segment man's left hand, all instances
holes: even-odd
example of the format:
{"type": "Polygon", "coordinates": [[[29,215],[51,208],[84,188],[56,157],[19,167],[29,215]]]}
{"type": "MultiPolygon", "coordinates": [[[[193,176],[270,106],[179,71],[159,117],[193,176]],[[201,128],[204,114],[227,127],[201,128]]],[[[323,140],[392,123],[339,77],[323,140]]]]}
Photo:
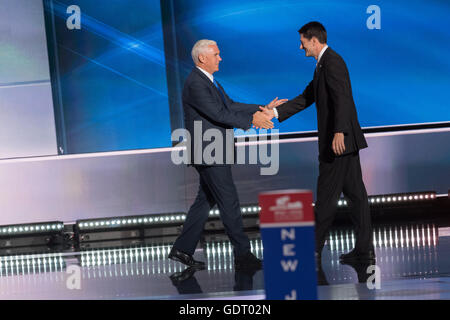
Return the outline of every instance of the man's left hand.
{"type": "Polygon", "coordinates": [[[269,109],[270,110],[288,101],[288,99],[284,99],[278,100],[278,97],[275,98],[275,99],[270,102],[270,103],[265,106],[265,108],[269,109]]]}
{"type": "Polygon", "coordinates": [[[341,155],[345,152],[344,133],[335,133],[334,138],[332,143],[332,147],[333,151],[336,155],[341,155]]]}

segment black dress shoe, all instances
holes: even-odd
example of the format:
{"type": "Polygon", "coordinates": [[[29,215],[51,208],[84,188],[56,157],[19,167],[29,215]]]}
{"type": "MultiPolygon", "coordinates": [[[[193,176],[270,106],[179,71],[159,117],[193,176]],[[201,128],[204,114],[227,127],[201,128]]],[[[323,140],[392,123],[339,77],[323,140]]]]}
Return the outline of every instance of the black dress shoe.
{"type": "Polygon", "coordinates": [[[189,267],[181,272],[172,274],[170,277],[172,283],[176,288],[179,294],[191,294],[202,293],[202,290],[195,277],[193,274],[201,269],[193,267],[189,267]]]}
{"type": "Polygon", "coordinates": [[[362,252],[355,249],[354,249],[348,253],[344,254],[341,255],[339,259],[344,262],[367,262],[365,261],[371,262],[376,260],[376,258],[374,250],[372,249],[362,252]]]}
{"type": "Polygon", "coordinates": [[[255,256],[249,251],[245,254],[237,257],[235,257],[235,269],[237,270],[241,270],[245,269],[250,270],[258,270],[262,268],[262,261],[255,256]]]}
{"type": "Polygon", "coordinates": [[[205,268],[205,263],[201,261],[198,261],[194,260],[193,256],[178,250],[172,247],[171,251],[168,256],[168,258],[182,263],[191,267],[200,268],[205,268]]]}
{"type": "Polygon", "coordinates": [[[233,288],[234,291],[240,291],[253,290],[253,278],[255,274],[258,270],[256,269],[251,269],[245,268],[247,269],[236,269],[235,272],[235,284],[233,288]]]}
{"type": "Polygon", "coordinates": [[[184,271],[172,274],[170,277],[171,280],[174,285],[176,286],[185,281],[193,277],[193,275],[200,269],[193,267],[189,267],[184,270],[184,271]]]}
{"type": "Polygon", "coordinates": [[[373,260],[372,262],[368,261],[341,261],[342,266],[343,265],[347,265],[351,267],[356,271],[359,283],[367,283],[367,281],[372,274],[367,272],[368,268],[373,264],[373,260]]]}

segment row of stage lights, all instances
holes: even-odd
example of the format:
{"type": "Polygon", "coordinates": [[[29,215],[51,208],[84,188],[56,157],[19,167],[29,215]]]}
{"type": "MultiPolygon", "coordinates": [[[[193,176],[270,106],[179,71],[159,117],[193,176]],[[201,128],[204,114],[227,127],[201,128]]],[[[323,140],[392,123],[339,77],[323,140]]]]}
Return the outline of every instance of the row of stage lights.
{"type": "MultiPolygon", "coordinates": [[[[131,227],[165,225],[180,225],[186,220],[186,213],[174,213],[172,214],[139,216],[81,220],[77,221],[77,230],[84,231],[106,229],[114,229],[131,227]]],[[[49,222],[47,223],[4,226],[0,228],[0,237],[11,236],[15,236],[44,233],[61,232],[64,228],[63,222],[49,222]]],[[[399,194],[376,196],[369,197],[369,205],[374,206],[392,204],[408,203],[422,201],[428,201],[436,199],[436,192],[423,192],[419,193],[399,194]]],[[[258,215],[261,210],[261,206],[256,205],[241,206],[242,215],[247,216],[258,215]]],[[[212,209],[209,213],[210,217],[217,217],[221,214],[218,209],[212,209]]],[[[346,199],[340,199],[337,204],[338,207],[345,207],[349,204],[346,199]]]]}
{"type": "Polygon", "coordinates": [[[79,221],[77,224],[80,230],[92,229],[107,228],[129,227],[132,226],[147,225],[162,224],[179,223],[184,221],[187,215],[179,213],[181,214],[175,214],[156,216],[155,215],[134,217],[113,218],[105,219],[93,220],[89,220],[79,221]]]}
{"type": "Polygon", "coordinates": [[[62,256],[54,257],[48,257],[44,256],[42,257],[30,258],[26,257],[22,257],[14,259],[10,259],[0,260],[0,269],[4,269],[9,267],[12,268],[21,268],[23,269],[28,268],[32,268],[40,266],[40,267],[49,266],[47,267],[53,266],[62,265],[64,264],[64,260],[62,256]]]}
{"type": "Polygon", "coordinates": [[[171,248],[171,245],[155,245],[151,246],[121,249],[107,249],[88,251],[81,252],[81,266],[96,266],[129,263],[133,263],[153,261],[166,260],[171,248]]]}
{"type": "MultiPolygon", "coordinates": [[[[428,226],[409,226],[375,228],[373,232],[373,243],[374,247],[383,248],[404,248],[435,247],[437,244],[439,236],[438,229],[435,225],[428,226]]],[[[342,251],[349,250],[354,247],[356,239],[355,238],[355,234],[353,230],[332,230],[329,235],[328,242],[331,251],[333,251],[341,249],[342,251]]]]}
{"type": "MultiPolygon", "coordinates": [[[[390,195],[374,196],[368,197],[369,205],[380,205],[393,204],[408,203],[420,201],[427,201],[436,199],[436,192],[427,192],[423,193],[397,194],[390,195]]],[[[340,199],[338,202],[338,207],[344,207],[348,205],[347,201],[344,199],[340,199]]]]}
{"type": "Polygon", "coordinates": [[[4,276],[13,275],[36,273],[59,271],[62,271],[65,267],[66,263],[63,257],[59,252],[55,254],[18,255],[12,256],[0,256],[0,277],[4,276]]]}
{"type": "MultiPolygon", "coordinates": [[[[173,244],[167,244],[120,249],[100,249],[81,252],[81,267],[90,267],[129,263],[137,263],[154,261],[156,262],[160,261],[172,263],[166,259],[171,249],[173,244]]],[[[206,242],[205,254],[208,261],[208,265],[212,265],[212,270],[217,269],[214,265],[216,259],[226,259],[233,261],[234,252],[230,241],[220,241],[218,242],[206,242]]],[[[258,257],[262,257],[263,253],[263,248],[262,239],[250,239],[250,251],[258,257]]]]}
{"type": "MultiPolygon", "coordinates": [[[[147,226],[156,225],[179,224],[185,221],[187,215],[183,213],[176,213],[174,214],[141,216],[117,218],[111,218],[91,220],[82,220],[77,222],[78,230],[86,230],[107,229],[124,227],[147,226]]],[[[261,207],[252,205],[254,206],[244,206],[240,208],[243,215],[256,215],[261,211],[261,207]]],[[[209,212],[210,217],[218,217],[220,213],[218,209],[214,209],[209,212]]]]}
{"type": "MultiPolygon", "coordinates": [[[[391,203],[401,203],[433,200],[437,197],[435,192],[426,192],[424,193],[395,194],[391,195],[372,196],[368,198],[369,204],[370,205],[384,204],[391,203]]],[[[257,206],[246,206],[241,208],[242,215],[255,214],[261,212],[261,207],[257,206]]],[[[341,199],[337,203],[338,207],[344,207],[348,205],[347,199],[341,199]]],[[[215,209],[210,211],[210,215],[215,216],[219,216],[219,210],[215,209]]]]}
{"type": "MultiPolygon", "coordinates": [[[[245,206],[241,207],[241,211],[242,215],[254,215],[258,214],[261,210],[261,207],[256,205],[252,205],[254,206],[245,206]]],[[[220,214],[219,210],[217,209],[213,209],[209,211],[210,216],[219,216],[220,214]]]]}

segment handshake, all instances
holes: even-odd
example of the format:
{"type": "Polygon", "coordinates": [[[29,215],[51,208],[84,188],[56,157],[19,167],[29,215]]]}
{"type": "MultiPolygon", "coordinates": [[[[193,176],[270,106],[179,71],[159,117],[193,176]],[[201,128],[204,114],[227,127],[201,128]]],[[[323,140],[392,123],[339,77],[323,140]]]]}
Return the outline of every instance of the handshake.
{"type": "Polygon", "coordinates": [[[273,100],[267,105],[263,107],[259,106],[261,111],[258,111],[253,114],[253,118],[252,123],[254,128],[259,129],[261,128],[266,129],[272,129],[274,126],[272,121],[271,121],[275,116],[275,114],[273,108],[274,108],[288,101],[288,99],[284,99],[278,100],[278,97],[277,97],[273,100]]]}

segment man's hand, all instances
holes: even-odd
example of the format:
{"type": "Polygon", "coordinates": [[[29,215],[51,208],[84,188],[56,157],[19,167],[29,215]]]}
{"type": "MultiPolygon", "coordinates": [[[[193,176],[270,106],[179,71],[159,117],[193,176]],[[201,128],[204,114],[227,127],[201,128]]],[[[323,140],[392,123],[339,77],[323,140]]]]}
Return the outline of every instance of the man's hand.
{"type": "Polygon", "coordinates": [[[271,110],[276,107],[288,101],[288,99],[284,99],[278,100],[278,97],[277,97],[273,100],[267,105],[264,107],[271,110]]]}
{"type": "MultiPolygon", "coordinates": [[[[263,113],[266,117],[269,120],[273,119],[275,115],[273,109],[268,109],[260,106],[261,113],[263,113]]],[[[254,124],[253,123],[253,127],[257,129],[260,129],[261,127],[254,124]]]]}
{"type": "Polygon", "coordinates": [[[342,133],[335,133],[333,140],[332,145],[333,152],[337,155],[342,155],[345,151],[344,134],[342,133]]]}
{"type": "Polygon", "coordinates": [[[261,113],[262,111],[265,115],[269,117],[269,120],[272,120],[275,116],[275,112],[272,110],[274,109],[270,109],[266,107],[261,107],[260,105],[259,109],[260,107],[261,113]]]}
{"type": "Polygon", "coordinates": [[[253,117],[252,123],[257,129],[261,128],[268,129],[272,129],[274,126],[272,121],[269,120],[271,120],[270,116],[269,116],[265,114],[261,111],[259,111],[255,113],[254,112],[253,117]]]}

